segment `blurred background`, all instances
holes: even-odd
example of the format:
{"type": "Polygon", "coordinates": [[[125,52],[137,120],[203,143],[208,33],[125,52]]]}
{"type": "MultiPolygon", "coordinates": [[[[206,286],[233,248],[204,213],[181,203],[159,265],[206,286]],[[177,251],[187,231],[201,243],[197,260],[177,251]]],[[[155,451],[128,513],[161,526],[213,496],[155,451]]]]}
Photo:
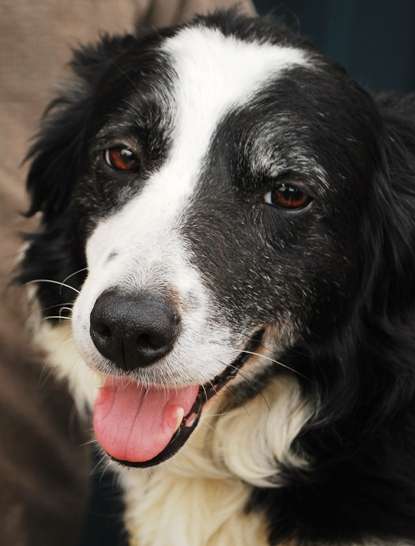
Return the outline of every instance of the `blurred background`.
{"type": "Polygon", "coordinates": [[[388,90],[411,91],[415,89],[415,2],[411,0],[334,0],[253,0],[260,15],[269,14],[283,18],[289,23],[311,39],[318,48],[345,67],[354,78],[365,87],[372,90],[388,90]]]}

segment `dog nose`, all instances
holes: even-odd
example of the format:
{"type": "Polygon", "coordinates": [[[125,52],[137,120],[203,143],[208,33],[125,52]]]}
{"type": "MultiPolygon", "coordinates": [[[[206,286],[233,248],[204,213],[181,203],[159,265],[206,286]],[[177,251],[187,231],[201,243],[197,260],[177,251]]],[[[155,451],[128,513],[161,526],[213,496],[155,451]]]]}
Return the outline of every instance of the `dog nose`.
{"type": "Polygon", "coordinates": [[[146,367],[166,355],[172,348],[177,337],[179,329],[179,316],[167,301],[156,295],[147,293],[132,294],[124,293],[114,289],[110,289],[103,292],[96,301],[90,316],[90,335],[98,351],[106,358],[125,371],[129,371],[142,367],[146,367]]]}

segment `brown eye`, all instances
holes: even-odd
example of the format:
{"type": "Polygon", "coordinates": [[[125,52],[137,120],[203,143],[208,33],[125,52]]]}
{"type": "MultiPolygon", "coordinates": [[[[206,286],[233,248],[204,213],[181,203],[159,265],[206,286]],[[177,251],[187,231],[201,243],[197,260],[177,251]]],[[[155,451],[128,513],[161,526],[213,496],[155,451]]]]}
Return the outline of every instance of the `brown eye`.
{"type": "Polygon", "coordinates": [[[264,199],[267,204],[280,208],[290,210],[298,210],[303,209],[311,202],[311,198],[296,186],[286,183],[282,183],[275,189],[265,194],[264,199]]]}
{"type": "Polygon", "coordinates": [[[108,166],[115,170],[120,171],[136,171],[139,165],[139,161],[137,155],[130,149],[126,147],[119,146],[106,149],[104,153],[104,159],[108,166]]]}

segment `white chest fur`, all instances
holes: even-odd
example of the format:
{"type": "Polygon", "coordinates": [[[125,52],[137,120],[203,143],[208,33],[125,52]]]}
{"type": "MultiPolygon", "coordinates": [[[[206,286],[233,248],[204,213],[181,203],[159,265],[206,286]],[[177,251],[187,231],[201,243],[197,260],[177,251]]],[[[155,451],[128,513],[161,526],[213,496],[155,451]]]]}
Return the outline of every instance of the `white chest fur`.
{"type": "Polygon", "coordinates": [[[266,546],[266,529],[261,516],[243,513],[249,494],[249,488],[237,479],[192,477],[181,476],[170,470],[166,464],[166,468],[159,468],[154,471],[124,473],[123,480],[126,491],[127,512],[125,520],[131,539],[130,546],[266,546]]]}

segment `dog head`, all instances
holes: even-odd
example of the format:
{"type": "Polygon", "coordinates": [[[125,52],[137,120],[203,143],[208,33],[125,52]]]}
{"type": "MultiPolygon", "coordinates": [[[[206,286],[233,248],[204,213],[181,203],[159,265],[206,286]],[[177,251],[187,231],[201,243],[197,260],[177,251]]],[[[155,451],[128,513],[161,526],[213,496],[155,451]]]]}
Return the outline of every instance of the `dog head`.
{"type": "MultiPolygon", "coordinates": [[[[413,288],[406,277],[406,265],[413,257],[413,191],[408,186],[408,146],[404,123],[387,112],[387,102],[378,104],[340,69],[294,33],[272,22],[245,18],[231,12],[197,18],[188,25],[150,33],[104,38],[97,44],[76,50],[72,63],[77,81],[50,105],[30,155],[32,162],[27,185],[33,201],[29,213],[42,212],[41,231],[32,237],[23,263],[22,282],[44,279],[71,284],[78,292],[72,314],[73,338],[87,365],[108,377],[95,408],[95,427],[99,441],[113,458],[137,465],[155,464],[176,452],[196,425],[204,403],[232,379],[242,384],[250,365],[257,377],[277,373],[277,357],[310,378],[328,408],[341,394],[344,412],[357,396],[347,381],[361,372],[354,363],[358,332],[376,305],[381,315],[405,314],[413,300],[413,288]],[[254,363],[248,361],[253,352],[262,357],[254,363]],[[335,345],[338,357],[328,366],[335,345]]],[[[39,285],[38,296],[43,309],[57,308],[77,295],[72,290],[45,283],[39,285]]]]}

